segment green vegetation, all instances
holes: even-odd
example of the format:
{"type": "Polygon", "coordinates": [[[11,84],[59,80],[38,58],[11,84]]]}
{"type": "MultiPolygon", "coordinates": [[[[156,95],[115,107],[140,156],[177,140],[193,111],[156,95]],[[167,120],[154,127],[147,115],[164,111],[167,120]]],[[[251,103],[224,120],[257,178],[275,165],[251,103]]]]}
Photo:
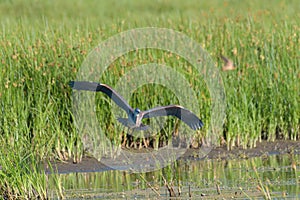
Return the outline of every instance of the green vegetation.
{"type": "MultiPolygon", "coordinates": [[[[219,135],[220,141],[226,140],[229,149],[239,144],[245,148],[252,147],[263,139],[271,141],[281,138],[295,140],[300,138],[300,55],[299,16],[300,4],[296,1],[283,1],[275,0],[266,2],[254,1],[243,3],[239,1],[221,2],[213,0],[200,5],[198,1],[158,1],[154,3],[147,1],[43,1],[1,0],[0,5],[0,108],[2,112],[0,116],[0,183],[0,193],[8,198],[19,198],[46,197],[48,192],[45,177],[39,163],[51,159],[70,159],[79,160],[83,153],[80,139],[74,125],[72,113],[71,90],[68,86],[69,81],[76,78],[76,73],[89,52],[100,42],[117,33],[134,28],[150,26],[169,28],[180,31],[202,44],[204,49],[218,62],[217,66],[223,65],[218,55],[223,54],[233,59],[237,66],[235,71],[221,72],[226,91],[227,114],[224,126],[224,135],[219,135]]],[[[199,137],[206,134],[207,126],[210,122],[210,100],[208,91],[199,89],[206,85],[193,73],[193,69],[184,61],[173,56],[167,59],[167,52],[150,51],[132,52],[118,59],[100,79],[112,87],[116,83],[117,78],[136,65],[149,62],[151,56],[157,62],[172,66],[189,79],[194,90],[201,91],[198,95],[201,113],[195,113],[205,121],[206,127],[199,132],[199,137]]],[[[161,87],[153,88],[145,86],[136,92],[130,100],[132,105],[144,108],[176,101],[169,91],[161,87]],[[143,96],[137,96],[138,92],[153,97],[148,99],[143,96]],[[158,98],[157,94],[163,94],[162,100],[158,98]]],[[[114,130],[115,117],[111,116],[99,124],[107,128],[107,135],[120,143],[119,133],[114,130]]],[[[99,116],[110,116],[111,105],[103,94],[96,97],[102,102],[97,110],[99,116]]],[[[167,137],[172,133],[167,129],[162,137],[167,137]]]]}

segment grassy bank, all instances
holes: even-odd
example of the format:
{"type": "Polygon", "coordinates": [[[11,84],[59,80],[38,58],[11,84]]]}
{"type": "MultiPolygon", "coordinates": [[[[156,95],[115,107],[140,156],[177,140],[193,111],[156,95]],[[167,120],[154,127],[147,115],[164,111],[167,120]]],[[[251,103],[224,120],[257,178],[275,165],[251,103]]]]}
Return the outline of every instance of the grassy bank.
{"type": "MultiPolygon", "coordinates": [[[[228,149],[241,144],[244,148],[252,147],[262,139],[272,141],[279,138],[297,140],[300,135],[300,66],[300,28],[299,3],[295,1],[273,1],[267,4],[256,1],[245,3],[234,1],[230,3],[214,1],[200,5],[190,0],[187,4],[177,0],[170,5],[168,1],[157,1],[154,5],[146,1],[138,3],[134,1],[109,2],[103,1],[30,1],[5,1],[0,1],[1,28],[0,33],[0,107],[2,111],[0,118],[0,164],[3,168],[0,172],[0,192],[12,198],[19,197],[46,196],[46,182],[42,172],[40,172],[39,161],[56,158],[64,160],[69,158],[78,159],[82,154],[81,143],[73,123],[71,93],[68,83],[71,79],[75,79],[81,64],[91,50],[102,41],[115,34],[133,28],[149,26],[171,28],[182,32],[200,43],[207,52],[217,61],[216,66],[223,65],[218,55],[223,54],[233,59],[237,66],[237,70],[221,73],[225,87],[227,108],[223,134],[218,136],[220,143],[225,139],[228,149]]],[[[168,59],[166,52],[152,51],[131,52],[117,60],[101,80],[109,85],[114,85],[119,77],[136,65],[149,62],[151,56],[155,62],[172,66],[185,74],[194,90],[198,91],[205,86],[185,61],[178,59],[174,56],[168,59]]],[[[130,101],[132,105],[146,109],[158,104],[162,105],[174,102],[174,98],[166,89],[159,87],[155,88],[145,87],[138,91],[130,101]],[[147,95],[154,98],[145,98],[145,90],[147,95]]],[[[197,94],[201,113],[196,113],[206,124],[210,123],[210,97],[208,91],[201,89],[202,93],[197,94]]],[[[110,116],[99,124],[107,129],[108,136],[119,141],[119,136],[113,128],[114,116],[110,116]]],[[[99,101],[98,116],[105,116],[110,114],[111,107],[104,95],[98,95],[99,101]]],[[[199,132],[199,136],[207,134],[207,125],[199,132]]],[[[168,136],[172,133],[167,130],[164,134],[168,136]]]]}

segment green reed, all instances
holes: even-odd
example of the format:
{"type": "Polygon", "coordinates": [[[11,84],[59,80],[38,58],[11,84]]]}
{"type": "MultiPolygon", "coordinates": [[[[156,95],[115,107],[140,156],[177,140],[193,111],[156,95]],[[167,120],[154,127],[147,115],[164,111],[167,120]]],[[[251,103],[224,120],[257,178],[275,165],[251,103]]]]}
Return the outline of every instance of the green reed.
{"type": "MultiPolygon", "coordinates": [[[[222,63],[218,55],[223,54],[233,59],[237,67],[235,71],[221,72],[226,94],[226,117],[223,133],[218,136],[220,142],[225,141],[229,150],[236,146],[253,147],[261,140],[289,139],[294,140],[299,139],[300,100],[299,35],[299,16],[296,11],[299,6],[297,1],[282,4],[275,0],[270,8],[263,5],[258,0],[246,5],[238,3],[220,5],[219,1],[212,1],[199,6],[197,2],[183,4],[176,0],[172,6],[165,4],[151,5],[146,1],[139,5],[133,2],[113,3],[93,1],[88,2],[58,1],[37,4],[17,0],[0,2],[1,25],[0,30],[0,107],[2,111],[0,118],[1,159],[0,164],[5,171],[1,171],[0,192],[12,191],[11,195],[23,196],[30,191],[36,190],[39,196],[45,196],[42,174],[36,174],[36,180],[32,180],[25,169],[19,166],[23,157],[30,160],[72,159],[76,162],[80,161],[84,150],[81,141],[80,135],[74,124],[71,95],[72,91],[68,86],[69,81],[75,79],[81,64],[91,50],[102,41],[115,34],[133,28],[149,26],[166,27],[181,31],[200,43],[216,61],[216,67],[221,68],[222,63]],[[16,181],[12,180],[8,173],[27,174],[16,181]],[[131,12],[120,12],[126,5],[131,12]],[[8,164],[15,163],[17,170],[8,164]],[[153,12],[148,12],[149,6],[153,12]],[[285,10],[284,16],[280,11],[285,10]],[[19,12],[12,12],[13,8],[19,12]],[[249,14],[245,15],[245,8],[249,14]],[[11,152],[7,151],[11,147],[11,152]]],[[[210,95],[201,77],[189,63],[167,52],[156,50],[142,50],[138,52],[131,52],[117,59],[99,80],[114,87],[119,77],[137,65],[153,62],[170,66],[182,74],[189,82],[197,96],[200,113],[195,113],[205,122],[205,128],[195,133],[198,139],[209,134],[207,130],[210,123],[211,106],[210,95]]],[[[137,89],[128,100],[132,106],[147,109],[158,105],[177,104],[178,100],[170,90],[158,85],[148,85],[137,89]]],[[[106,135],[117,144],[121,143],[120,133],[127,130],[115,130],[116,116],[111,115],[111,101],[102,94],[97,94],[97,115],[100,127],[105,127],[106,135]]],[[[172,118],[167,120],[167,126],[159,135],[162,140],[168,140],[177,121],[172,118]]]]}

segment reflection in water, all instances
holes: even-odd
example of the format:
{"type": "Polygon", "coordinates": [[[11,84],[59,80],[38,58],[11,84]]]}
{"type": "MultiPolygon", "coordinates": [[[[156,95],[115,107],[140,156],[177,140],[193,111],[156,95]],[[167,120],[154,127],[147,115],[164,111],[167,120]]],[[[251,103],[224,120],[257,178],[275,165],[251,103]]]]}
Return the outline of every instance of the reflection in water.
{"type": "Polygon", "coordinates": [[[53,174],[48,176],[49,192],[55,197],[59,194],[58,189],[64,197],[90,197],[102,199],[132,198],[141,199],[158,197],[156,191],[163,197],[168,197],[168,193],[163,180],[164,177],[174,189],[176,194],[181,193],[181,197],[186,198],[190,195],[194,198],[230,198],[232,197],[244,199],[242,198],[256,197],[263,198],[268,196],[281,198],[286,197],[300,198],[300,165],[300,155],[278,155],[274,156],[253,158],[245,160],[203,160],[199,161],[189,160],[180,160],[173,164],[159,171],[150,172],[141,174],[133,174],[117,171],[108,171],[92,173],[53,174]]]}

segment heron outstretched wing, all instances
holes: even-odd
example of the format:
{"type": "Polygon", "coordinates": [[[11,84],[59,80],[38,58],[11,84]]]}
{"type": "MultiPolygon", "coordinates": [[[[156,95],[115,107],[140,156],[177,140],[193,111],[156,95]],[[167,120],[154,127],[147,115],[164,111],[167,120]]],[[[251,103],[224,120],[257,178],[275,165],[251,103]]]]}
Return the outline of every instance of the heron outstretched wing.
{"type": "Polygon", "coordinates": [[[132,107],[124,100],[122,96],[117,93],[117,92],[107,85],[94,82],[82,81],[70,81],[69,86],[70,84],[71,88],[78,90],[83,90],[87,91],[102,92],[109,96],[116,104],[128,113],[133,111],[132,107]]]}
{"type": "Polygon", "coordinates": [[[188,125],[188,126],[194,130],[196,130],[202,127],[203,127],[203,123],[195,114],[181,106],[177,105],[168,105],[170,106],[166,106],[156,107],[152,109],[142,112],[143,116],[143,118],[148,118],[162,116],[174,116],[178,118],[188,125]]]}

